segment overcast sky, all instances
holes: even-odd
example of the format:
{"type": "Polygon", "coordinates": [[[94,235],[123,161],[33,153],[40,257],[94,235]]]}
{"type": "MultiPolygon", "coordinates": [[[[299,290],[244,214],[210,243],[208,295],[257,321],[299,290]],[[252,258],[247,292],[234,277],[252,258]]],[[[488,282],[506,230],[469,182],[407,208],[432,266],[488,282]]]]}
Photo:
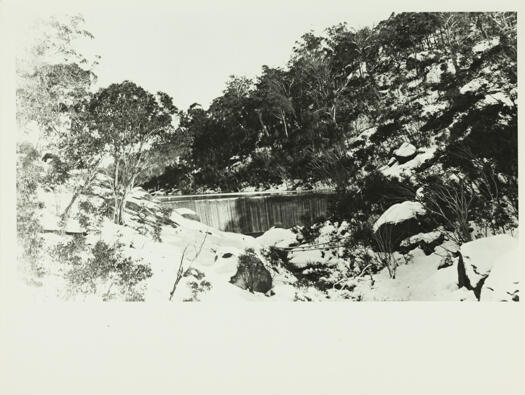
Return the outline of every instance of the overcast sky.
{"type": "Polygon", "coordinates": [[[349,1],[260,1],[251,3],[235,1],[174,1],[170,3],[153,1],[131,4],[107,0],[103,3],[79,3],[52,7],[24,9],[21,15],[26,20],[58,11],[79,12],[85,16],[87,29],[96,37],[92,44],[102,61],[95,71],[99,77],[98,85],[103,86],[128,79],[153,92],[161,90],[170,94],[180,109],[186,109],[195,101],[207,107],[213,98],[221,94],[228,75],[235,74],[253,77],[259,74],[262,65],[281,66],[287,62],[294,42],[304,33],[312,29],[319,32],[330,26],[343,21],[356,28],[372,25],[389,16],[392,11],[389,7],[358,8],[349,1]]]}

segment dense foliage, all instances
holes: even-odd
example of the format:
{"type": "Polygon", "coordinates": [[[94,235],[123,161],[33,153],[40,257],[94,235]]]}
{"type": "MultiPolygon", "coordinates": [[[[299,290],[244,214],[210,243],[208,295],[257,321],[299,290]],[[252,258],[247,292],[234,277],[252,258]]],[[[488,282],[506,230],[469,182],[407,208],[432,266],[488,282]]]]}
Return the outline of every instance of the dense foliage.
{"type": "MultiPolygon", "coordinates": [[[[494,160],[500,170],[515,177],[517,164],[516,145],[516,107],[497,100],[487,108],[477,105],[479,100],[497,91],[503,91],[512,98],[511,89],[516,87],[516,13],[400,13],[392,16],[374,27],[354,31],[344,23],[328,28],[323,35],[306,34],[298,41],[286,66],[274,68],[264,66],[260,75],[253,81],[243,77],[231,76],[221,97],[216,98],[207,110],[195,104],[181,114],[180,128],[191,136],[187,149],[178,162],[144,185],[150,188],[179,189],[185,192],[210,189],[233,192],[247,187],[263,188],[284,182],[309,186],[318,181],[328,181],[341,190],[352,184],[359,169],[372,169],[377,162],[389,161],[394,145],[407,138],[418,147],[428,145],[446,129],[451,131],[448,139],[468,146],[474,155],[494,160]],[[489,77],[490,83],[472,92],[460,92],[460,88],[489,66],[498,71],[489,77]],[[370,127],[378,127],[372,138],[373,146],[354,150],[351,155],[346,155],[352,140],[370,127]],[[424,112],[427,98],[437,96],[444,107],[434,113],[424,112]],[[484,53],[472,50],[482,40],[498,39],[498,44],[484,53]],[[453,123],[456,114],[465,114],[462,119],[453,123]],[[506,124],[498,121],[503,118],[507,119],[506,124]]],[[[443,153],[446,157],[453,146],[446,145],[443,153]]]]}

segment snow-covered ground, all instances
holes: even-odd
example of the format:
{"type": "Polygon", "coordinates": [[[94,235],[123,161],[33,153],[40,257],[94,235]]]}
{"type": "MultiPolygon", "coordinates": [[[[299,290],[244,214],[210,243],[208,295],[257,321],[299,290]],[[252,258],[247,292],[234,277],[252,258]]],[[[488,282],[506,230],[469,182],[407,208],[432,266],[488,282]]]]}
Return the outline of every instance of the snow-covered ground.
{"type": "MultiPolygon", "coordinates": [[[[460,257],[450,258],[450,264],[443,264],[448,249],[439,247],[428,256],[418,247],[403,255],[395,253],[395,259],[398,265],[395,278],[391,278],[386,268],[372,275],[367,272],[358,274],[351,271],[341,244],[348,235],[348,224],[327,222],[321,225],[315,239],[306,243],[299,230],[273,228],[257,238],[240,234],[220,231],[175,211],[171,213],[170,222],[161,226],[160,241],[142,232],[136,225],[133,211],[128,209],[127,218],[133,226],[116,225],[107,219],[100,224],[96,231],[90,230],[85,238],[87,246],[93,246],[99,239],[110,245],[118,241],[124,255],[151,268],[152,275],[140,284],[145,302],[168,302],[182,264],[184,276],[180,279],[172,296],[171,301],[206,301],[219,303],[227,301],[301,301],[339,300],[388,301],[434,301],[478,301],[476,286],[481,284],[481,300],[516,300],[519,296],[517,268],[517,240],[509,235],[499,235],[476,240],[460,247],[460,257]],[[271,290],[265,293],[252,292],[233,283],[232,279],[239,270],[239,257],[248,252],[258,259],[272,279],[271,290]],[[287,256],[286,261],[271,256],[271,248],[276,248],[287,256]],[[471,286],[460,287],[462,270],[470,280],[471,286]],[[319,273],[319,284],[305,280],[319,273]]],[[[70,266],[54,259],[50,251],[56,246],[72,240],[73,236],[57,232],[57,214],[63,208],[57,203],[64,197],[44,192],[40,197],[46,202],[40,221],[46,231],[43,235],[45,252],[39,264],[44,273],[36,282],[40,286],[28,286],[30,297],[47,300],[67,298],[71,296],[65,274],[70,266]]],[[[380,217],[373,228],[385,223],[396,223],[424,212],[419,202],[405,202],[393,206],[380,217]]],[[[138,206],[147,207],[152,214],[161,207],[143,191],[137,189],[130,200],[138,206]]],[[[414,236],[412,241],[436,240],[435,232],[414,236]]],[[[103,300],[99,294],[81,294],[72,297],[84,300],[103,300]]],[[[69,227],[69,232],[84,231],[77,222],[69,227]]],[[[84,259],[90,254],[84,251],[84,259]]]]}

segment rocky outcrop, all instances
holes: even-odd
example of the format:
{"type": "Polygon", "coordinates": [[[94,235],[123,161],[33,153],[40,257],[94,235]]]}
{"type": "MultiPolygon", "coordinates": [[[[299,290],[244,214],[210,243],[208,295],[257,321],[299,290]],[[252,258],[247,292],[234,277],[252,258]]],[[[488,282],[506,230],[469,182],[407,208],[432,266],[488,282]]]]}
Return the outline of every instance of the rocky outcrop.
{"type": "Polygon", "coordinates": [[[444,242],[444,234],[438,231],[433,231],[435,232],[420,233],[405,239],[400,243],[400,252],[406,253],[414,249],[419,247],[424,251],[425,255],[429,255],[433,253],[435,248],[440,245],[444,242]]]}
{"type": "Polygon", "coordinates": [[[488,277],[483,284],[480,295],[480,301],[519,301],[519,268],[520,258],[518,252],[518,248],[514,248],[513,250],[497,259],[488,277]]]}
{"type": "Polygon", "coordinates": [[[236,274],[232,276],[230,282],[235,285],[251,292],[257,292],[266,293],[272,289],[272,277],[269,271],[255,254],[250,252],[247,252],[240,256],[236,274]]]}
{"type": "Polygon", "coordinates": [[[473,291],[477,298],[480,299],[481,291],[487,278],[495,265],[499,263],[503,255],[517,248],[517,240],[505,234],[479,239],[466,243],[461,246],[458,258],[458,287],[464,287],[473,291]]]}

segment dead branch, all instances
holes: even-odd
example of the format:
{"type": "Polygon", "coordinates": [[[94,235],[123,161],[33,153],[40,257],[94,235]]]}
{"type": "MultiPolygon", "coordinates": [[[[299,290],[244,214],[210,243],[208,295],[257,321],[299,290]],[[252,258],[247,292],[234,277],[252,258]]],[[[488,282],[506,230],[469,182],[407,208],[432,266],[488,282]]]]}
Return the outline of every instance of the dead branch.
{"type": "Polygon", "coordinates": [[[169,300],[171,301],[176,289],[179,282],[186,272],[190,269],[193,262],[197,259],[201,252],[207,237],[209,233],[205,233],[205,235],[200,245],[198,250],[195,248],[196,253],[190,261],[190,263],[185,270],[183,266],[184,259],[186,252],[189,247],[189,244],[184,248],[176,278],[172,289],[170,293],[169,300]]]}

